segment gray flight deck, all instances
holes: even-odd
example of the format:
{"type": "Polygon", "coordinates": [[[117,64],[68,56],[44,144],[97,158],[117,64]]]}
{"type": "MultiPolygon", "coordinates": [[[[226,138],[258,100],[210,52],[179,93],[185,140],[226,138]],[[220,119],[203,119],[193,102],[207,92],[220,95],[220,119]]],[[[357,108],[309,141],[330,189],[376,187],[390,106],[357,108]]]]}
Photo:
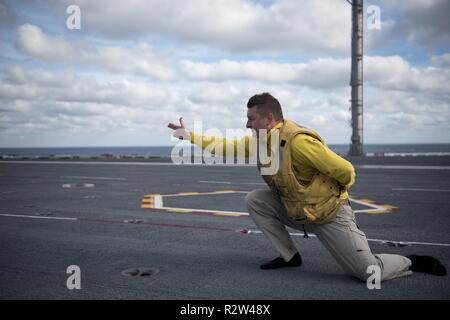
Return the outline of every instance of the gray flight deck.
{"type": "MultiPolygon", "coordinates": [[[[213,211],[245,212],[243,201],[246,191],[265,187],[255,168],[243,166],[181,165],[151,162],[35,161],[0,161],[0,299],[287,299],[450,299],[450,278],[416,273],[411,276],[381,283],[381,289],[369,290],[365,283],[345,275],[336,262],[315,237],[303,238],[300,231],[290,230],[304,261],[303,267],[264,271],[259,269],[260,264],[274,258],[277,254],[249,217],[244,215],[217,214],[213,211]],[[65,284],[70,275],[66,271],[69,265],[78,265],[81,271],[81,289],[69,290],[65,284]],[[122,275],[123,270],[147,266],[154,273],[146,276],[133,277],[122,275]],[[162,195],[163,206],[169,206],[176,209],[141,208],[144,200],[155,201],[154,194],[162,195]],[[214,193],[222,190],[232,190],[227,193],[214,193]]],[[[357,213],[357,222],[370,240],[373,253],[420,254],[433,255],[450,267],[450,159],[444,157],[406,157],[351,159],[356,168],[357,181],[351,192],[352,198],[390,207],[392,212],[374,214],[357,213]]],[[[365,207],[355,202],[355,211],[365,207]]]]}

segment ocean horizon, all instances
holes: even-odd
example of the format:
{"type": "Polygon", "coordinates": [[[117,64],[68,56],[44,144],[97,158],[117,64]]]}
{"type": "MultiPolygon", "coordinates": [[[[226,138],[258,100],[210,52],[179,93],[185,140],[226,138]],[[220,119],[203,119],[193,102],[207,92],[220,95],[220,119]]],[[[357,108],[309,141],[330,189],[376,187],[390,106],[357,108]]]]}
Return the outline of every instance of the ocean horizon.
{"type": "MultiPolygon", "coordinates": [[[[28,156],[32,157],[45,156],[56,156],[67,155],[83,157],[107,156],[132,156],[155,157],[170,157],[173,146],[99,146],[97,147],[16,147],[0,148],[0,156],[28,156]]],[[[365,144],[363,149],[364,153],[394,153],[417,154],[441,153],[445,154],[450,153],[450,143],[435,143],[431,144],[365,144]]],[[[329,144],[330,149],[339,154],[344,155],[348,153],[350,146],[349,144],[329,144]]]]}

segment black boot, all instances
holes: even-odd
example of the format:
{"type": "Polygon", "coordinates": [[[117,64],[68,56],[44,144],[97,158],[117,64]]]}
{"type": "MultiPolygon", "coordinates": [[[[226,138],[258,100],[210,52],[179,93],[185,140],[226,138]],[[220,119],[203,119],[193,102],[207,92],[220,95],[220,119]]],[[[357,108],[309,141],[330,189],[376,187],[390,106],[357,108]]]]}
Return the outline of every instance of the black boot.
{"type": "Polygon", "coordinates": [[[283,258],[279,257],[267,263],[261,264],[260,268],[264,270],[281,268],[286,267],[297,267],[302,265],[302,260],[300,255],[298,252],[287,262],[285,262],[283,258]]]}
{"type": "Polygon", "coordinates": [[[410,255],[406,257],[411,260],[412,264],[410,268],[411,271],[426,273],[441,276],[445,276],[447,273],[445,266],[441,264],[441,262],[435,258],[430,256],[410,255]]]}

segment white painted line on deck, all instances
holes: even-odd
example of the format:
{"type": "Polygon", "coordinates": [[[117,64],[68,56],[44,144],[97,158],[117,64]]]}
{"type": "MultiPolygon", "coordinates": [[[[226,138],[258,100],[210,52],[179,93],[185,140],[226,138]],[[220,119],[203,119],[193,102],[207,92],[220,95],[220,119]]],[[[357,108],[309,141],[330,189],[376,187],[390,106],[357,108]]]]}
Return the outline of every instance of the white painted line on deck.
{"type": "Polygon", "coordinates": [[[212,167],[210,166],[231,167],[255,167],[255,165],[243,164],[213,164],[195,163],[191,163],[175,164],[171,162],[125,162],[103,161],[48,161],[43,161],[29,160],[25,161],[13,160],[0,160],[0,164],[4,163],[13,164],[48,164],[77,165],[125,165],[148,166],[205,166],[212,167]]]}
{"type": "MultiPolygon", "coordinates": [[[[450,244],[444,243],[419,242],[415,241],[397,241],[377,239],[372,239],[368,238],[367,240],[370,242],[376,242],[384,244],[391,243],[400,243],[406,245],[420,245],[437,246],[450,247],[450,244]]],[[[56,220],[75,221],[79,220],[78,218],[60,217],[33,216],[31,215],[7,214],[0,214],[0,216],[6,217],[23,218],[39,219],[56,220]]],[[[246,234],[262,234],[262,231],[258,230],[247,230],[246,234]]],[[[295,236],[304,236],[304,233],[299,233],[291,232],[290,235],[295,236]]],[[[317,237],[315,234],[309,233],[307,234],[311,237],[317,237]]],[[[179,210],[181,208],[174,208],[179,210]]],[[[185,209],[188,210],[193,210],[191,209],[185,209]]],[[[213,211],[216,212],[218,211],[213,211]]]]}
{"type": "Polygon", "coordinates": [[[176,211],[195,212],[212,213],[220,215],[221,214],[229,214],[239,216],[247,216],[250,214],[246,212],[230,211],[213,210],[203,209],[199,209],[185,208],[171,207],[167,207],[163,206],[157,209],[176,211]]]}
{"type": "Polygon", "coordinates": [[[372,207],[372,209],[367,209],[353,210],[354,213],[357,213],[362,212],[367,213],[379,211],[386,211],[386,208],[382,206],[374,204],[375,203],[367,203],[363,201],[355,200],[357,199],[350,198],[350,201],[356,203],[366,206],[372,207]]]}
{"type": "Polygon", "coordinates": [[[262,185],[267,186],[267,184],[262,182],[258,183],[259,182],[250,182],[246,183],[241,183],[239,184],[246,185],[262,185]]]}
{"type": "Polygon", "coordinates": [[[412,191],[429,192],[450,192],[450,189],[434,189],[416,188],[392,188],[392,190],[405,191],[412,191]]]}
{"type": "Polygon", "coordinates": [[[25,218],[39,219],[58,220],[65,220],[74,221],[78,220],[77,218],[59,217],[38,216],[28,215],[7,214],[0,214],[0,216],[8,217],[25,218]]]}
{"type": "Polygon", "coordinates": [[[93,180],[112,180],[123,181],[127,180],[126,178],[112,177],[98,177],[80,176],[60,176],[61,179],[74,179],[93,180]]]}
{"type": "MultiPolygon", "coordinates": [[[[400,243],[406,245],[420,245],[435,246],[439,246],[450,247],[450,244],[446,243],[436,243],[428,242],[406,241],[395,241],[391,240],[375,239],[367,238],[368,242],[373,242],[385,244],[390,243],[400,243]]],[[[247,230],[247,234],[263,234],[263,232],[259,230],[247,230]]],[[[304,237],[304,233],[290,232],[289,234],[292,236],[300,236],[304,237]]],[[[308,232],[308,236],[311,237],[317,237],[317,235],[308,232]]]]}
{"type": "Polygon", "coordinates": [[[232,182],[226,181],[197,181],[200,183],[218,184],[232,184],[232,182]]]}
{"type": "Polygon", "coordinates": [[[153,195],[154,201],[154,206],[155,208],[159,208],[163,206],[162,198],[161,195],[155,195],[154,197],[153,195]]]}
{"type": "Polygon", "coordinates": [[[176,164],[168,162],[119,162],[97,161],[36,161],[32,160],[28,161],[13,161],[7,160],[9,161],[0,161],[0,164],[4,163],[15,164],[47,164],[78,165],[126,165],[149,166],[172,166],[176,164]]]}
{"type": "Polygon", "coordinates": [[[198,183],[216,184],[225,184],[232,185],[230,184],[237,185],[266,185],[266,183],[260,182],[239,182],[221,181],[206,181],[202,180],[197,182],[200,182],[198,183]]]}
{"type": "Polygon", "coordinates": [[[450,247],[450,244],[444,243],[436,243],[424,242],[406,241],[396,241],[377,239],[372,239],[368,238],[367,240],[371,242],[385,243],[390,242],[397,243],[401,243],[407,245],[422,245],[435,246],[439,246],[450,247]]]}
{"type": "MultiPolygon", "coordinates": [[[[210,166],[231,167],[255,167],[255,164],[215,164],[193,163],[175,164],[171,162],[126,162],[92,161],[39,161],[31,160],[27,161],[11,160],[1,160],[0,163],[19,164],[67,164],[74,165],[72,164],[91,165],[125,165],[148,166],[205,166],[212,167],[210,166]]],[[[355,165],[355,168],[370,169],[398,169],[405,170],[403,169],[420,170],[450,170],[450,166],[423,166],[419,165],[415,166],[407,165],[355,165]]]]}
{"type": "Polygon", "coordinates": [[[357,168],[368,169],[391,169],[410,170],[450,170],[450,166],[425,166],[397,165],[356,165],[353,167],[357,168]]]}
{"type": "Polygon", "coordinates": [[[223,190],[223,191],[203,192],[188,192],[182,193],[168,194],[158,195],[162,198],[163,197],[175,197],[184,196],[195,195],[199,196],[208,195],[216,195],[220,194],[237,193],[249,193],[250,191],[230,190],[223,190]]]}

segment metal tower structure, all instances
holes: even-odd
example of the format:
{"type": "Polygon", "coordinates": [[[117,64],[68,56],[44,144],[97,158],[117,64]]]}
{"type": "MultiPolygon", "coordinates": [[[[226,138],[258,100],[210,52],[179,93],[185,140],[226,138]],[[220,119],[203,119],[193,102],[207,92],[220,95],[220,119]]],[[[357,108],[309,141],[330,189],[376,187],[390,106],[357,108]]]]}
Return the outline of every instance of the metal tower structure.
{"type": "Polygon", "coordinates": [[[350,82],[351,88],[351,100],[352,119],[351,123],[352,127],[351,146],[349,152],[350,156],[364,156],[363,149],[363,0],[347,0],[352,6],[352,32],[351,49],[352,53],[351,66],[351,78],[350,82]]]}

